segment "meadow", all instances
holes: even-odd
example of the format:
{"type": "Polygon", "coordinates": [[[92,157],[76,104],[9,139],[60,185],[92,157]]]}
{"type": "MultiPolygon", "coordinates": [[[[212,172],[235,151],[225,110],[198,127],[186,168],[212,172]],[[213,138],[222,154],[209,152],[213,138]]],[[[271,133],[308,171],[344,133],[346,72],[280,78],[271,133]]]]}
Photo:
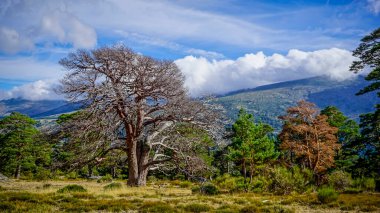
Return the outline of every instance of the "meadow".
{"type": "Polygon", "coordinates": [[[285,212],[380,212],[380,193],[339,194],[337,201],[323,204],[319,201],[315,192],[300,194],[295,193],[279,196],[268,193],[233,193],[221,192],[216,195],[205,195],[197,192],[193,192],[196,187],[195,183],[180,181],[150,181],[146,187],[127,187],[124,181],[104,182],[100,183],[94,180],[52,181],[39,182],[35,181],[19,181],[0,182],[0,212],[285,212]]]}

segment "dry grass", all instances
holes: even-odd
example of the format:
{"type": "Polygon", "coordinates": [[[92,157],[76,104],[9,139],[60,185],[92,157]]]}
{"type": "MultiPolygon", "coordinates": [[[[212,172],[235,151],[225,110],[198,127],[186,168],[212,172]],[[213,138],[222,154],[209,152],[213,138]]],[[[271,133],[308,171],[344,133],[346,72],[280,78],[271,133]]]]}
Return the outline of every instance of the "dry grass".
{"type": "Polygon", "coordinates": [[[380,212],[380,194],[341,194],[336,202],[325,204],[320,204],[315,194],[294,195],[278,196],[267,194],[244,193],[228,194],[222,194],[211,196],[197,194],[193,194],[189,188],[181,187],[181,183],[161,182],[156,182],[145,187],[135,188],[127,187],[124,182],[119,182],[123,186],[109,190],[103,188],[110,183],[98,183],[95,181],[49,181],[45,182],[21,181],[14,181],[7,183],[0,183],[0,212],[52,212],[57,211],[80,212],[206,212],[318,212],[356,212],[365,211],[380,212]],[[88,192],[56,193],[59,189],[72,184],[77,184],[83,186],[88,192]]]}

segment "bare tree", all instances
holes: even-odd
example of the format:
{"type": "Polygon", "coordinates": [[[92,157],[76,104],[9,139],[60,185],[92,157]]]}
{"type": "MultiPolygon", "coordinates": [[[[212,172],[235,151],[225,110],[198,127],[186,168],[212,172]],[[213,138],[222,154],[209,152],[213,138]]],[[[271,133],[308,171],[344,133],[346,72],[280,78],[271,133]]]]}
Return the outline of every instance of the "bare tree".
{"type": "Polygon", "coordinates": [[[197,125],[205,125],[213,121],[214,115],[202,103],[189,98],[183,85],[184,77],[173,62],[157,60],[135,53],[124,46],[103,47],[92,51],[79,50],[75,53],[70,54],[59,62],[68,72],[61,81],[62,85],[59,91],[67,95],[68,99],[74,102],[80,101],[86,106],[85,113],[87,124],[81,126],[83,132],[89,130],[98,132],[96,143],[92,143],[94,148],[104,145],[108,141],[107,149],[116,148],[121,148],[127,152],[129,173],[128,185],[133,186],[145,185],[147,174],[149,169],[173,159],[178,149],[169,146],[166,142],[165,137],[161,137],[161,133],[173,127],[176,122],[190,122],[197,125]],[[173,155],[168,155],[162,150],[172,150],[173,155]],[[123,140],[121,144],[119,139],[123,140]]]}

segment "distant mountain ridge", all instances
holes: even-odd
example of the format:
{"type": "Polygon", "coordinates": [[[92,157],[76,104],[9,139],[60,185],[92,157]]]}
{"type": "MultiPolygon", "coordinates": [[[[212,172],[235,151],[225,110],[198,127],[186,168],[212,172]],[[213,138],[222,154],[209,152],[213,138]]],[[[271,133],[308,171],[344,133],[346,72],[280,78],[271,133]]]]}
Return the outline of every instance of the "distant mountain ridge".
{"type": "Polygon", "coordinates": [[[337,107],[347,116],[358,121],[361,114],[370,112],[374,110],[374,106],[378,100],[376,94],[372,93],[359,96],[354,95],[369,83],[363,77],[359,76],[355,79],[340,81],[336,81],[332,80],[327,77],[316,77],[278,83],[258,87],[250,89],[245,89],[231,92],[221,96],[217,97],[214,103],[222,105],[226,111],[228,117],[232,120],[236,119],[237,114],[240,108],[243,108],[254,115],[256,119],[271,125],[279,132],[282,124],[278,116],[285,114],[288,107],[293,106],[299,101],[303,99],[315,103],[321,109],[332,105],[337,107]]]}
{"type": "MultiPolygon", "coordinates": [[[[376,103],[378,99],[375,93],[367,94],[359,96],[354,95],[369,83],[363,79],[364,78],[359,76],[358,78],[344,81],[335,81],[325,77],[316,77],[272,84],[249,89],[245,89],[231,92],[217,97],[213,102],[222,106],[225,110],[228,117],[233,121],[237,116],[238,112],[241,107],[254,115],[256,119],[271,125],[279,132],[282,124],[277,116],[283,115],[288,107],[293,106],[300,100],[304,99],[315,103],[321,109],[331,105],[336,106],[347,116],[358,121],[361,114],[373,111],[376,103]]],[[[6,106],[4,111],[0,112],[0,116],[4,116],[13,111],[17,111],[37,119],[47,118],[52,119],[56,118],[59,114],[72,112],[79,109],[81,105],[67,102],[63,100],[48,100],[34,101],[19,99],[0,100],[0,105],[6,106]]]]}
{"type": "Polygon", "coordinates": [[[0,116],[4,116],[8,115],[12,112],[16,111],[27,115],[33,118],[36,118],[61,114],[71,112],[79,109],[81,104],[70,103],[64,100],[40,100],[36,101],[21,99],[9,99],[7,100],[0,100],[0,107],[3,106],[3,110],[0,111],[0,116]]]}

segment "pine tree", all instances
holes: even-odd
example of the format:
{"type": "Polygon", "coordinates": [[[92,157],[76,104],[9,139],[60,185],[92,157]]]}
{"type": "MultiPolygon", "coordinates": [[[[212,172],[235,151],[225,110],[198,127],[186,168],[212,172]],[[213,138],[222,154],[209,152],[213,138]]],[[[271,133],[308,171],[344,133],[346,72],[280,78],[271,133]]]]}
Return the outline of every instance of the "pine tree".
{"type": "Polygon", "coordinates": [[[256,168],[261,165],[269,161],[277,158],[279,154],[275,149],[274,141],[268,135],[273,131],[272,127],[266,124],[260,123],[255,123],[254,120],[253,115],[247,113],[245,110],[241,109],[239,112],[238,118],[233,125],[233,134],[232,143],[229,148],[229,157],[235,162],[241,165],[243,173],[245,179],[247,178],[247,174],[249,171],[250,181],[251,183],[256,168]]]}

